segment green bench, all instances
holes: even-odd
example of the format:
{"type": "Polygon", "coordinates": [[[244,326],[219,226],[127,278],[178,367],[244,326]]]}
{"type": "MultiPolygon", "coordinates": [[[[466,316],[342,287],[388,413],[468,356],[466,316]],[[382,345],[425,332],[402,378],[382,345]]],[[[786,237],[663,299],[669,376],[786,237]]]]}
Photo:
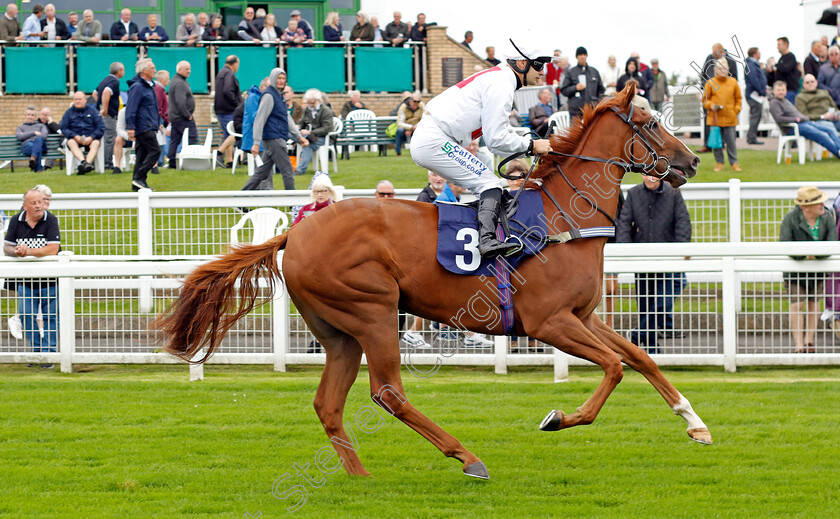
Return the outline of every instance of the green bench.
{"type": "MultiPolygon", "coordinates": [[[[15,136],[0,136],[0,162],[4,162],[8,161],[12,171],[14,171],[14,161],[19,160],[24,160],[28,162],[30,156],[22,154],[20,150],[20,143],[15,136]]],[[[47,152],[43,155],[42,159],[65,159],[65,154],[61,146],[62,136],[58,134],[51,134],[47,136],[47,152]]]]}
{"type": "Polygon", "coordinates": [[[376,145],[379,149],[379,155],[383,156],[387,155],[387,145],[395,145],[395,137],[389,137],[386,133],[387,128],[396,121],[396,117],[378,117],[373,119],[344,120],[342,130],[336,138],[336,145],[342,147],[342,157],[349,160],[349,146],[369,146],[376,145]]]}

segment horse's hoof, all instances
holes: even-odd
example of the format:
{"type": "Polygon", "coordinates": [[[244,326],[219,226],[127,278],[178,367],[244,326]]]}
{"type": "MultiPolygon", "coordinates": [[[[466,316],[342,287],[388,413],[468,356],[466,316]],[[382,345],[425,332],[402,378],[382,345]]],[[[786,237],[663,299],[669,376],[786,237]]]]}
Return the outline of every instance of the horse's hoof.
{"type": "Polygon", "coordinates": [[[691,439],[699,443],[708,445],[713,443],[711,435],[707,428],[697,428],[695,429],[688,429],[687,432],[691,439]]]}
{"type": "Polygon", "coordinates": [[[562,411],[556,410],[552,410],[544,419],[540,424],[539,429],[543,431],[555,431],[559,430],[564,427],[562,424],[564,415],[562,411]]]}
{"type": "Polygon", "coordinates": [[[463,468],[463,472],[468,476],[485,480],[489,479],[489,474],[487,469],[483,462],[477,461],[463,468]]]}

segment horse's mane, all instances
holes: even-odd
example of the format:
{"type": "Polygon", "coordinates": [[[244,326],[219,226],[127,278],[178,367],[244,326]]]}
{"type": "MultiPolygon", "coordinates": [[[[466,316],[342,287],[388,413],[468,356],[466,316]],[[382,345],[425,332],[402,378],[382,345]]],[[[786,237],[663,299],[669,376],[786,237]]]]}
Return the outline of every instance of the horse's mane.
{"type": "MultiPolygon", "coordinates": [[[[596,107],[589,104],[584,105],[581,114],[574,117],[569,127],[562,135],[550,135],[551,150],[559,153],[572,154],[576,151],[589,125],[604,112],[610,110],[614,106],[624,109],[635,94],[635,88],[629,84],[623,91],[612,97],[602,100],[596,107]]],[[[538,167],[532,172],[531,179],[538,179],[545,178],[557,170],[553,166],[554,162],[563,161],[565,157],[553,155],[547,155],[542,158],[538,167]]]]}

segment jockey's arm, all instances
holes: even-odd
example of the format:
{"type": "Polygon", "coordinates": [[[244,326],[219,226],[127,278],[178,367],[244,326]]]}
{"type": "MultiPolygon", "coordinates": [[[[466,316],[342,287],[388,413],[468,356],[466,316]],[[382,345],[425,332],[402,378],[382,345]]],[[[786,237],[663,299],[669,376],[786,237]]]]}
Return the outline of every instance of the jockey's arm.
{"type": "Polygon", "coordinates": [[[526,151],[530,144],[530,138],[526,136],[521,136],[508,131],[509,123],[509,116],[512,106],[512,100],[507,92],[501,88],[487,88],[482,100],[481,129],[486,143],[492,152],[502,155],[508,155],[518,152],[526,151]]]}

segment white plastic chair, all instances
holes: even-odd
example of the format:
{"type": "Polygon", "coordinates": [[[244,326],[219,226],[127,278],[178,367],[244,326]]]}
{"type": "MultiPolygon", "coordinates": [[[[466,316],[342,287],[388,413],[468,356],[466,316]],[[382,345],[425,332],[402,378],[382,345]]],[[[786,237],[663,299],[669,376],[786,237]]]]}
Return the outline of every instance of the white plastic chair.
{"type": "Polygon", "coordinates": [[[338,168],[337,151],[335,142],[338,135],[342,132],[344,123],[339,117],[333,117],[332,131],[327,134],[325,143],[319,150],[316,165],[316,170],[322,170],[326,171],[328,168],[330,154],[332,156],[333,172],[337,172],[338,168]]]}
{"type": "MultiPolygon", "coordinates": [[[[236,167],[240,161],[245,162],[244,156],[246,152],[240,148],[234,146],[233,151],[233,157],[231,173],[235,175],[236,167]]],[[[226,126],[227,133],[231,136],[241,139],[243,135],[235,132],[233,121],[229,121],[226,126]]],[[[212,153],[212,160],[215,165],[216,163],[218,155],[218,149],[214,149],[212,153]]],[[[253,160],[249,164],[249,175],[253,175],[253,160]]]]}
{"type": "Polygon", "coordinates": [[[553,133],[557,134],[561,134],[570,127],[570,115],[568,111],[557,111],[552,114],[549,118],[549,126],[553,121],[555,124],[553,133]]]}
{"type": "MultiPolygon", "coordinates": [[[[377,117],[373,111],[365,109],[360,109],[349,112],[346,121],[352,129],[352,122],[366,120],[372,120],[377,117]]],[[[376,137],[376,132],[368,130],[366,126],[364,130],[349,130],[347,134],[348,138],[361,138],[363,139],[367,137],[374,138],[376,137]]],[[[372,147],[371,151],[378,151],[378,146],[374,145],[370,147],[366,145],[362,146],[366,151],[372,147]]],[[[349,152],[353,151],[354,146],[349,146],[349,152]]]]}
{"type": "Polygon", "coordinates": [[[181,152],[177,154],[178,164],[178,169],[183,171],[186,162],[187,169],[194,170],[215,169],[215,160],[213,159],[212,140],[212,129],[207,129],[205,143],[192,145],[188,144],[189,140],[189,130],[187,127],[183,134],[181,152]]]}
{"type": "MultiPolygon", "coordinates": [[[[68,176],[74,174],[79,163],[79,162],[70,150],[69,148],[65,148],[65,153],[66,173],[68,176]]],[[[105,172],[104,161],[104,145],[100,140],[100,146],[94,161],[95,171],[101,174],[105,172]]],[[[84,149],[82,147],[82,153],[84,153],[84,149]]]]}
{"type": "Polygon", "coordinates": [[[789,158],[792,154],[791,149],[791,144],[795,141],[797,144],[797,152],[800,165],[805,165],[805,159],[807,151],[806,146],[806,139],[799,134],[798,124],[779,124],[781,135],[778,140],[777,165],[782,162],[783,154],[785,159],[789,158]],[[793,128],[794,133],[791,135],[786,135],[785,128],[793,128]]]}
{"type": "Polygon", "coordinates": [[[259,245],[280,234],[289,226],[289,221],[287,215],[283,212],[277,209],[271,208],[258,208],[247,213],[240,218],[239,222],[232,227],[230,231],[230,245],[237,245],[242,243],[239,239],[238,232],[243,229],[249,221],[253,229],[253,234],[250,243],[253,245],[259,245]]]}

